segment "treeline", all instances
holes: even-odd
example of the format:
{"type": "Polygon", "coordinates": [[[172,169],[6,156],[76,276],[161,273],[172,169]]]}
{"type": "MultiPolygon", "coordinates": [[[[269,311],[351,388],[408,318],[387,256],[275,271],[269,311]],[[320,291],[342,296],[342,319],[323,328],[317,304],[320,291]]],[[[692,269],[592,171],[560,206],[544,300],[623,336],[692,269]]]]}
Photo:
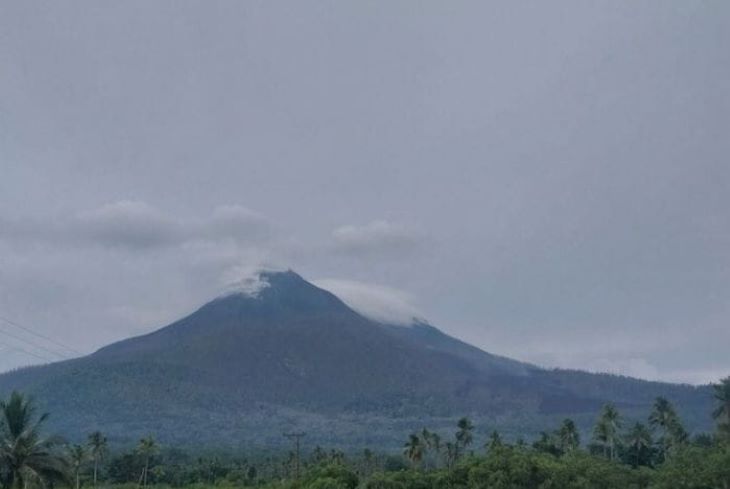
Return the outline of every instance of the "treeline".
{"type": "Polygon", "coordinates": [[[473,423],[466,417],[458,421],[452,433],[440,434],[424,428],[407,436],[401,454],[390,454],[371,449],[350,453],[318,447],[305,453],[292,452],[276,457],[262,455],[245,458],[226,456],[195,457],[174,448],[159,446],[153,437],[145,437],[132,449],[112,454],[104,434],[91,432],[85,444],[68,444],[57,438],[44,436],[41,429],[46,416],[37,414],[32,403],[21,394],[13,393],[7,401],[0,403],[0,479],[3,489],[51,488],[63,485],[74,488],[120,485],[143,488],[149,485],[170,486],[252,487],[272,489],[453,489],[730,489],[730,376],[714,386],[716,431],[690,436],[670,401],[658,397],[644,422],[627,422],[616,407],[610,404],[603,407],[590,434],[583,440],[574,422],[567,418],[553,430],[541,433],[535,440],[506,440],[495,430],[484,440],[477,439],[473,423]]]}

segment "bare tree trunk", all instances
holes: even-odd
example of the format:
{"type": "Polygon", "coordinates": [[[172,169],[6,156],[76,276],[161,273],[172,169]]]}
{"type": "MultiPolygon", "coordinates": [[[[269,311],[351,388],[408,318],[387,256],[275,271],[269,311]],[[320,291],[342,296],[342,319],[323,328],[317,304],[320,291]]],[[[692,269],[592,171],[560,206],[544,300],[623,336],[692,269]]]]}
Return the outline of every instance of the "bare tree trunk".
{"type": "Polygon", "coordinates": [[[149,458],[148,456],[145,460],[145,465],[143,468],[142,473],[140,479],[141,484],[143,488],[146,488],[147,484],[147,476],[149,464],[149,458]]]}
{"type": "Polygon", "coordinates": [[[93,483],[94,489],[96,489],[97,485],[98,462],[98,456],[94,456],[94,464],[93,483]]]}
{"type": "Polygon", "coordinates": [[[147,479],[149,464],[149,458],[147,458],[145,464],[144,472],[143,487],[147,488],[147,479]]]}

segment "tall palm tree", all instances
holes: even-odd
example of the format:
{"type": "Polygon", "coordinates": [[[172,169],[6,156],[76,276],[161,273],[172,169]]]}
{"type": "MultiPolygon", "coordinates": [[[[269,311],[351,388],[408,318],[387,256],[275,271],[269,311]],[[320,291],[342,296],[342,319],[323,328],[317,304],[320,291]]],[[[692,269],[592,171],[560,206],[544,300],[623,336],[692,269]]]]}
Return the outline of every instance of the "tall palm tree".
{"type": "Polygon", "coordinates": [[[405,443],[404,448],[404,454],[410,461],[414,470],[418,464],[422,459],[424,452],[424,445],[422,441],[416,433],[409,435],[409,440],[405,443]]]}
{"type": "Polygon", "coordinates": [[[473,440],[473,434],[474,426],[470,420],[466,417],[462,417],[457,423],[458,430],[455,436],[456,440],[455,449],[456,447],[456,456],[458,459],[459,453],[459,449],[462,448],[465,450],[467,446],[471,444],[473,440]]]}
{"type": "Polygon", "coordinates": [[[141,485],[146,488],[148,480],[149,467],[152,458],[158,450],[157,444],[152,436],[147,436],[149,437],[142,438],[139,443],[137,449],[138,453],[144,458],[144,465],[140,479],[141,485]]]}
{"type": "Polygon", "coordinates": [[[453,466],[456,461],[458,455],[458,451],[457,444],[450,442],[446,442],[444,446],[445,450],[445,460],[447,468],[450,472],[453,466]]]}
{"type": "Polygon", "coordinates": [[[671,403],[665,398],[660,396],[655,399],[652,411],[649,417],[649,423],[651,427],[656,428],[666,429],[669,425],[672,419],[676,417],[676,413],[671,403]]]}
{"type": "Polygon", "coordinates": [[[619,412],[614,405],[609,403],[603,406],[599,420],[596,429],[599,432],[593,434],[598,434],[602,438],[608,449],[609,460],[613,460],[615,458],[616,446],[616,442],[618,438],[618,434],[621,427],[621,420],[619,412]]]}
{"type": "Polygon", "coordinates": [[[441,450],[441,437],[437,433],[431,432],[429,438],[427,442],[429,449],[433,450],[438,455],[441,450]]]}
{"type": "Polygon", "coordinates": [[[678,416],[671,420],[668,429],[670,439],[672,440],[673,446],[678,446],[686,443],[689,438],[689,434],[684,427],[679,416],[678,416]]]}
{"type": "Polygon", "coordinates": [[[672,404],[665,397],[657,397],[653,406],[652,412],[649,417],[649,426],[662,432],[659,442],[660,453],[662,457],[666,457],[672,448],[683,443],[686,439],[687,435],[672,404]]]}
{"type": "Polygon", "coordinates": [[[603,453],[606,458],[610,458],[609,447],[609,425],[603,419],[599,417],[594,427],[593,434],[593,440],[599,443],[603,448],[603,453]]]}
{"type": "Polygon", "coordinates": [[[570,419],[565,419],[557,433],[560,447],[563,452],[570,452],[578,448],[580,444],[580,436],[574,421],[570,419]]]}
{"type": "Polygon", "coordinates": [[[68,456],[71,463],[75,482],[75,489],[80,489],[80,476],[83,465],[87,461],[88,454],[84,446],[80,445],[74,445],[69,447],[68,448],[68,456]]]}
{"type": "Polygon", "coordinates": [[[41,426],[47,418],[47,413],[36,417],[36,409],[31,400],[17,392],[13,392],[7,401],[0,402],[0,463],[3,467],[2,482],[3,489],[25,489],[31,482],[44,486],[50,483],[68,480],[68,462],[55,451],[61,442],[56,438],[44,438],[41,433],[41,426]]]}
{"type": "Polygon", "coordinates": [[[95,489],[97,486],[99,464],[105,457],[107,449],[107,438],[99,431],[95,431],[88,436],[88,444],[91,450],[91,454],[93,459],[93,485],[95,489]]]}
{"type": "Polygon", "coordinates": [[[431,449],[431,439],[432,435],[430,431],[426,428],[425,427],[421,430],[420,434],[420,438],[422,442],[424,452],[424,456],[427,452],[427,451],[431,449]]]}
{"type": "Polygon", "coordinates": [[[717,420],[720,426],[721,430],[726,430],[730,429],[730,376],[723,379],[717,384],[713,384],[714,392],[714,397],[719,404],[712,414],[713,418],[717,420]]]}
{"type": "Polygon", "coordinates": [[[503,443],[500,435],[497,430],[493,430],[489,437],[488,441],[486,442],[485,447],[488,451],[492,451],[497,449],[503,446],[503,443]]]}
{"type": "Polygon", "coordinates": [[[635,453],[635,466],[638,467],[642,450],[648,449],[652,444],[652,438],[651,431],[643,424],[637,422],[630,430],[626,437],[627,444],[635,453]]]}
{"type": "Polygon", "coordinates": [[[439,460],[441,449],[441,440],[440,436],[436,433],[430,431],[424,427],[422,430],[420,435],[424,445],[424,452],[434,452],[432,457],[437,465],[439,460]]]}

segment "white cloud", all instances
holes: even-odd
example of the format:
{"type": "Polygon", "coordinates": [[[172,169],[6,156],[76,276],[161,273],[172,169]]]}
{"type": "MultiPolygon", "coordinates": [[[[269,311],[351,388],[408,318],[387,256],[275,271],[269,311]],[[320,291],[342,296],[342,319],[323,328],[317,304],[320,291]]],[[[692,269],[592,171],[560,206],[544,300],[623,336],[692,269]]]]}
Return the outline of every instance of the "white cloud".
{"type": "Polygon", "coordinates": [[[364,225],[345,225],[333,230],[332,235],[336,250],[353,254],[398,254],[409,251],[416,247],[418,243],[418,234],[402,225],[382,220],[376,220],[364,225]]]}
{"type": "MultiPolygon", "coordinates": [[[[229,2],[226,8],[212,9],[203,1],[181,8],[177,2],[154,2],[140,18],[132,2],[115,2],[115,8],[89,9],[79,2],[47,2],[41,10],[25,2],[4,2],[10,15],[0,15],[5,50],[0,48],[3,117],[0,123],[0,211],[13,222],[0,220],[0,263],[18,255],[17,282],[9,280],[8,266],[0,266],[0,305],[27,301],[30,322],[45,310],[53,312],[43,301],[59,298],[53,283],[80,282],[64,300],[74,304],[122,279],[125,267],[140,272],[128,278],[129,305],[172,304],[189,287],[211,288],[220,271],[236,264],[257,233],[237,230],[235,237],[206,228],[214,204],[244,201],[279,216],[276,225],[291,232],[286,262],[312,274],[411,284],[443,327],[458,327],[478,345],[500,353],[525,354],[525,340],[566,337],[583,326],[591,335],[569,345],[577,353],[614,335],[632,338],[637,352],[613,351],[602,358],[645,357],[663,372],[730,366],[723,344],[729,343],[730,248],[728,139],[717,135],[728,124],[726,30],[716,19],[728,17],[730,2],[692,2],[692,23],[683,8],[665,9],[660,17],[652,6],[624,0],[606,8],[589,1],[567,13],[548,2],[531,2],[528,9],[493,11],[490,1],[450,8],[440,36],[422,36],[446,14],[438,2],[421,2],[417,13],[397,6],[376,11],[359,2],[333,2],[323,11],[304,2],[229,2]],[[183,243],[149,230],[114,247],[76,239],[68,229],[73,218],[28,220],[26,216],[85,208],[121,195],[156,204],[163,193],[170,210],[185,209],[183,229],[194,228],[194,240],[183,243]],[[426,246],[385,246],[368,237],[397,225],[367,225],[371,217],[396,221],[415,218],[429,240],[426,246]],[[393,26],[362,42],[363,13],[371,24],[393,26]],[[505,329],[502,343],[484,341],[486,323],[505,329]],[[654,347],[667,335],[683,336],[690,345],[654,347]],[[24,287],[34,263],[45,264],[37,283],[24,287]],[[69,264],[55,274],[49,256],[69,264]],[[552,23],[564,28],[545,31],[535,27],[552,23]],[[99,270],[91,270],[90,256],[98,256],[99,270]],[[242,59],[241,45],[257,47],[242,59]],[[15,21],[33,17],[32,26],[15,21]]],[[[105,320],[85,322],[89,338],[105,320]]]]}
{"type": "Polygon", "coordinates": [[[271,234],[271,229],[269,221],[261,214],[246,207],[239,205],[224,205],[215,208],[210,218],[205,222],[202,234],[210,239],[223,238],[230,238],[242,242],[248,242],[266,240],[271,234]]]}
{"type": "MultiPolygon", "coordinates": [[[[29,325],[54,338],[62,338],[80,351],[88,352],[116,340],[153,330],[181,317],[214,297],[235,287],[252,293],[262,285],[246,281],[245,269],[259,269],[270,260],[275,243],[266,217],[239,205],[220,206],[204,217],[177,217],[145,202],[124,200],[80,212],[54,215],[0,217],[0,311],[8,317],[29,325]]],[[[0,358],[0,371],[39,361],[38,357],[13,350],[0,358]]]]}
{"type": "Polygon", "coordinates": [[[262,262],[252,259],[231,267],[222,275],[225,282],[225,288],[224,295],[233,294],[242,294],[253,297],[257,297],[259,293],[270,285],[261,272],[281,271],[285,270],[281,268],[262,264],[262,262]]]}
{"type": "Polygon", "coordinates": [[[82,245],[95,245],[132,250],[141,250],[182,245],[198,242],[213,242],[232,241],[239,244],[261,243],[272,237],[270,223],[264,216],[241,205],[225,205],[217,207],[206,218],[176,218],[143,201],[124,200],[105,204],[97,208],[79,212],[72,216],[17,219],[10,219],[0,215],[0,239],[10,242],[22,243],[31,242],[56,246],[61,244],[82,245]]]}
{"type": "Polygon", "coordinates": [[[88,240],[105,246],[118,247],[145,248],[177,244],[186,238],[186,229],[184,223],[169,216],[146,203],[138,201],[120,201],[104,205],[96,209],[79,213],[76,219],[72,224],[72,228],[81,236],[88,240]]]}
{"type": "Polygon", "coordinates": [[[409,294],[400,290],[385,286],[364,283],[355,281],[335,279],[320,279],[312,282],[317,286],[333,293],[350,307],[362,315],[379,322],[391,324],[410,325],[417,319],[423,321],[421,312],[413,304],[413,297],[409,294]]]}

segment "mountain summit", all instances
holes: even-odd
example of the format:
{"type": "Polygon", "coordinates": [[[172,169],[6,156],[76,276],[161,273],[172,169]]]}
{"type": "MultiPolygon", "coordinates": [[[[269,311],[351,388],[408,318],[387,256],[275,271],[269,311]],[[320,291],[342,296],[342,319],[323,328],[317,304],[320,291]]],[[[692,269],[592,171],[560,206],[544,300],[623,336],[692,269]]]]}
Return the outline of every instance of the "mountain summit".
{"type": "Polygon", "coordinates": [[[189,315],[155,332],[115,343],[83,358],[10,372],[0,376],[0,390],[4,395],[13,388],[31,392],[54,416],[55,427],[72,439],[98,428],[119,439],[131,441],[152,431],[164,442],[221,444],[282,443],[280,431],[294,427],[310,432],[312,441],[360,445],[375,442],[396,446],[410,427],[449,426],[457,416],[468,415],[510,432],[518,429],[528,435],[569,414],[587,425],[604,402],[614,402],[630,413],[646,410],[657,394],[674,400],[692,424],[708,423],[709,395],[706,389],[643,381],[607,375],[547,370],[485,352],[421,322],[408,327],[379,323],[357,313],[330,292],[314,286],[292,271],[260,273],[256,287],[218,297],[189,315]]]}

